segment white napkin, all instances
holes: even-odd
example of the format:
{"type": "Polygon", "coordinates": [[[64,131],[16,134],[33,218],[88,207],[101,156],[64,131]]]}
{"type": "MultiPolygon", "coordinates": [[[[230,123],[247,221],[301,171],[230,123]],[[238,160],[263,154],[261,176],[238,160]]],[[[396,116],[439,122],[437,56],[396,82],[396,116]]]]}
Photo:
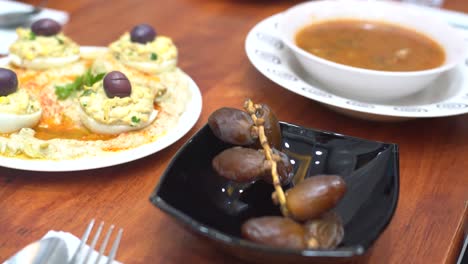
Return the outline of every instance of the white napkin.
{"type": "MultiPolygon", "coordinates": [[[[68,259],[69,262],[78,248],[80,243],[80,239],[70,233],[61,231],[55,231],[51,230],[42,237],[41,240],[47,238],[54,237],[61,238],[65,242],[68,252],[68,259]]],[[[94,250],[91,255],[89,259],[89,263],[94,263],[98,255],[98,251],[94,250]]],[[[108,256],[102,256],[98,264],[105,264],[108,260],[108,256]]],[[[81,251],[85,253],[81,255],[83,257],[87,254],[89,247],[88,245],[85,245],[81,251]]],[[[110,250],[112,243],[109,243],[104,254],[107,254],[110,250]]],[[[114,260],[113,264],[120,264],[122,263],[114,260]]],[[[8,259],[2,264],[8,264],[10,259],[8,259]]],[[[98,242],[97,247],[99,251],[100,244],[98,242]]]]}
{"type": "MultiPolygon", "coordinates": [[[[67,23],[69,19],[68,13],[62,11],[44,8],[41,12],[34,16],[32,16],[31,21],[34,21],[43,18],[50,18],[55,20],[61,24],[67,23]]],[[[0,54],[7,54],[10,46],[16,39],[17,37],[15,29],[0,29],[0,54]]],[[[9,12],[14,11],[27,11],[32,9],[31,5],[26,4],[13,1],[5,0],[0,0],[0,14],[9,12]]]]}
{"type": "MultiPolygon", "coordinates": [[[[74,253],[78,248],[80,243],[80,239],[70,233],[61,231],[55,231],[51,230],[41,239],[43,239],[51,237],[57,237],[63,239],[67,246],[69,259],[70,261],[74,253]]],[[[89,263],[94,263],[94,262],[98,255],[98,253],[95,249],[94,251],[91,255],[89,263]]],[[[108,258],[103,256],[100,260],[98,264],[104,264],[107,262],[108,258]]],[[[106,250],[105,255],[110,250],[109,248],[111,247],[112,243],[109,243],[106,250]]],[[[84,248],[83,252],[87,252],[89,248],[88,244],[84,248]]],[[[115,264],[119,264],[121,262],[114,261],[113,263],[115,264]]],[[[99,249],[100,245],[98,242],[97,247],[99,251],[99,249]]],[[[88,241],[89,242],[90,238],[88,241]]]]}

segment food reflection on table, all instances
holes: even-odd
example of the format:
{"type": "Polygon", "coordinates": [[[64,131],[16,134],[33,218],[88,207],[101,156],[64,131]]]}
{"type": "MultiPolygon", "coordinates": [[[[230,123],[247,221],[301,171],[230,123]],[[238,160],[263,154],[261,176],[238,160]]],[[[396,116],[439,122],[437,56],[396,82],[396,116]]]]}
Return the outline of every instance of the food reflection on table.
{"type": "Polygon", "coordinates": [[[337,247],[342,241],[344,234],[344,229],[339,215],[330,211],[340,200],[344,196],[346,189],[346,184],[340,176],[334,175],[318,175],[296,182],[294,186],[285,191],[281,187],[289,184],[293,176],[292,165],[287,155],[281,151],[281,134],[280,126],[275,114],[270,107],[264,104],[254,104],[249,98],[244,105],[245,111],[232,108],[222,108],[217,110],[210,115],[208,123],[212,131],[221,141],[236,145],[221,152],[212,159],[212,166],[218,175],[239,183],[250,183],[259,180],[263,180],[273,185],[272,202],[279,205],[283,216],[265,216],[248,219],[242,226],[242,234],[246,239],[256,242],[278,247],[306,249],[331,249],[337,247]]]}

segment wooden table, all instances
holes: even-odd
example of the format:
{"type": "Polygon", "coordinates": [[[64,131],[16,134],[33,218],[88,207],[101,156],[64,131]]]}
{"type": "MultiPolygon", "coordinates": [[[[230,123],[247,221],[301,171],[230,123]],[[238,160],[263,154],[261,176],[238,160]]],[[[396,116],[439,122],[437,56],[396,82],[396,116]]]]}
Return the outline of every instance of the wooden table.
{"type": "MultiPolygon", "coordinates": [[[[106,46],[135,24],[144,22],[152,24],[160,34],[171,36],[180,50],[180,65],[198,84],[203,95],[203,111],[195,127],[183,138],[163,151],[133,162],[112,167],[87,171],[60,173],[43,173],[0,168],[0,261],[5,259],[30,242],[40,238],[49,230],[64,230],[80,236],[92,217],[125,228],[118,259],[126,263],[241,263],[206,244],[181,227],[169,217],[153,206],[148,199],[161,174],[178,148],[205,123],[210,113],[221,106],[240,107],[245,97],[272,105],[280,119],[305,126],[375,140],[398,143],[400,148],[401,189],[398,207],[391,223],[360,263],[453,263],[463,224],[467,222],[468,180],[468,115],[394,123],[382,123],[353,119],[336,113],[315,102],[283,89],[262,76],[249,62],[244,51],[244,42],[247,32],[262,19],[296,4],[300,1],[222,0],[121,0],[107,1],[85,0],[68,1],[50,0],[47,6],[68,11],[72,18],[63,31],[82,45],[106,46]]],[[[446,0],[445,8],[468,12],[467,0],[446,0]]]]}

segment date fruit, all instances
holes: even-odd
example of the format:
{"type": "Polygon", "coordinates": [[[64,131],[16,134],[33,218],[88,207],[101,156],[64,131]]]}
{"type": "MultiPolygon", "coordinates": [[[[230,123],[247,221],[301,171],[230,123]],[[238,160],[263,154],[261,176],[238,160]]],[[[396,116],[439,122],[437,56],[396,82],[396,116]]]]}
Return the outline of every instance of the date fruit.
{"type": "MultiPolygon", "coordinates": [[[[282,136],[281,132],[280,125],[277,118],[269,106],[263,103],[261,109],[257,110],[256,114],[258,118],[262,118],[264,120],[264,124],[265,134],[271,147],[278,148],[276,149],[281,149],[282,136]]],[[[261,147],[260,143],[258,146],[261,147]]]]}
{"type": "Polygon", "coordinates": [[[321,218],[312,220],[305,223],[305,238],[308,244],[309,248],[331,249],[335,248],[342,242],[344,235],[344,230],[341,218],[336,213],[332,212],[328,212],[323,214],[321,218]]]}
{"type": "Polygon", "coordinates": [[[241,230],[242,236],[251,241],[272,246],[289,248],[302,249],[306,248],[306,244],[304,239],[305,231],[304,227],[291,219],[277,216],[264,216],[266,217],[253,218],[248,220],[242,225],[241,230]]]}
{"type": "Polygon", "coordinates": [[[248,219],[241,227],[241,233],[243,237],[251,241],[267,245],[284,248],[305,249],[331,249],[335,248],[342,242],[344,235],[344,230],[341,219],[335,212],[328,212],[320,218],[309,221],[305,224],[301,224],[289,218],[277,216],[268,216],[248,219]]]}
{"type": "MultiPolygon", "coordinates": [[[[289,157],[284,153],[274,148],[272,148],[272,152],[273,154],[272,158],[276,161],[277,165],[277,170],[279,178],[280,183],[281,185],[285,185],[289,183],[292,179],[294,175],[293,172],[293,166],[290,161],[289,157]]],[[[271,174],[271,166],[269,166],[268,169],[262,179],[263,180],[271,184],[273,184],[273,182],[271,174]]]]}
{"type": "Polygon", "coordinates": [[[346,185],[344,181],[340,176],[334,175],[321,175],[307,178],[292,188],[286,191],[286,205],[293,218],[299,221],[305,221],[319,217],[320,215],[333,208],[343,196],[346,190],[346,185]]]}
{"type": "Polygon", "coordinates": [[[244,146],[253,144],[257,138],[253,136],[252,132],[252,128],[254,123],[250,116],[246,112],[233,108],[229,108],[225,107],[219,109],[212,113],[208,119],[208,123],[211,129],[217,138],[218,137],[222,141],[236,145],[240,145],[244,146]]]}
{"type": "MultiPolygon", "coordinates": [[[[258,150],[237,146],[225,150],[218,154],[212,161],[212,165],[214,169],[219,175],[231,180],[238,182],[250,182],[258,179],[262,179],[270,183],[271,183],[271,163],[267,161],[263,150],[258,150]]],[[[292,166],[284,153],[274,150],[275,155],[274,158],[278,165],[278,172],[281,184],[283,185],[288,183],[292,176],[292,166]]]]}
{"type": "Polygon", "coordinates": [[[258,150],[240,147],[235,147],[224,150],[213,159],[212,163],[213,167],[218,174],[224,177],[237,182],[248,182],[256,180],[259,177],[264,174],[266,167],[264,154],[258,150]]]}

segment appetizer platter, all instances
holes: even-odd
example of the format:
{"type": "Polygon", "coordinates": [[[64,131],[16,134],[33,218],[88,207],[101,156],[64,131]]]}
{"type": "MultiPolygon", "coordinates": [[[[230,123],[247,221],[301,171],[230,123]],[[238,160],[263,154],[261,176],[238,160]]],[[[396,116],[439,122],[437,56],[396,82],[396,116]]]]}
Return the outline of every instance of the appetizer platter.
{"type": "Polygon", "coordinates": [[[137,25],[107,47],[81,47],[61,32],[61,25],[50,19],[41,19],[32,24],[31,28],[17,28],[18,39],[10,48],[10,56],[0,60],[0,165],[18,169],[44,171],[71,171],[105,167],[131,161],[154,153],[170,145],[188,132],[199,118],[202,105],[200,92],[194,81],[177,66],[177,48],[169,37],[158,35],[152,26],[145,24],[137,25]]]}

